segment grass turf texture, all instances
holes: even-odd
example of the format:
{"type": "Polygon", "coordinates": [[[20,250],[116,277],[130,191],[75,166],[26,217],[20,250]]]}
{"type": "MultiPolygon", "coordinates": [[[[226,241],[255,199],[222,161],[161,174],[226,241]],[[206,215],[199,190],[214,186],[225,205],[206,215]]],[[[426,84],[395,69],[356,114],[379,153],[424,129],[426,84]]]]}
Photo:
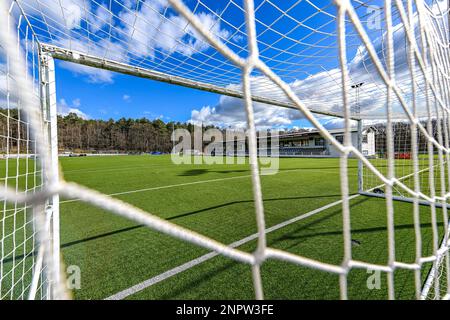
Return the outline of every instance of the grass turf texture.
{"type": "MultiPolygon", "coordinates": [[[[65,180],[73,181],[108,194],[113,194],[142,189],[147,190],[113,196],[181,226],[191,229],[225,243],[232,243],[256,232],[256,227],[249,165],[172,165],[169,156],[118,156],[104,157],[60,158],[65,180]]],[[[102,299],[205,254],[206,250],[175,239],[81,202],[63,198],[61,205],[61,243],[65,265],[78,265],[81,269],[81,289],[73,292],[76,299],[102,299]]],[[[280,171],[274,175],[262,176],[266,226],[272,226],[340,199],[339,159],[280,159],[280,171]]],[[[130,296],[129,299],[213,299],[217,298],[254,299],[250,266],[221,257],[216,257],[208,261],[130,296]]],[[[337,205],[310,217],[268,234],[268,246],[333,264],[341,264],[343,255],[342,218],[341,206],[337,205]]],[[[339,299],[339,276],[284,262],[269,260],[262,265],[263,285],[266,299],[339,299]]],[[[360,196],[351,201],[351,216],[352,238],[361,244],[352,247],[353,259],[380,264],[388,264],[388,245],[385,200],[360,196]]],[[[411,204],[395,202],[395,221],[396,261],[413,262],[415,258],[415,239],[411,204]]],[[[348,276],[349,297],[355,299],[387,299],[386,275],[382,274],[381,289],[368,290],[366,283],[370,275],[366,270],[353,269],[348,276]]],[[[414,275],[412,271],[396,270],[395,275],[395,293],[397,299],[410,299],[414,297],[414,275]]],[[[429,207],[421,206],[420,210],[423,256],[432,254],[431,216],[429,207]]],[[[349,174],[351,193],[357,192],[357,162],[351,158],[349,162],[349,174]]],[[[239,247],[250,252],[255,249],[256,240],[239,247]]],[[[440,233],[443,229],[441,210],[437,209],[440,233]]],[[[422,270],[423,281],[431,265],[427,263],[422,270]]],[[[3,279],[2,295],[7,288],[8,279],[3,279]]],[[[11,260],[4,265],[5,270],[12,270],[11,260]]],[[[5,223],[5,233],[13,227],[9,223],[5,223]]],[[[19,284],[15,290],[21,292],[19,284]]]]}

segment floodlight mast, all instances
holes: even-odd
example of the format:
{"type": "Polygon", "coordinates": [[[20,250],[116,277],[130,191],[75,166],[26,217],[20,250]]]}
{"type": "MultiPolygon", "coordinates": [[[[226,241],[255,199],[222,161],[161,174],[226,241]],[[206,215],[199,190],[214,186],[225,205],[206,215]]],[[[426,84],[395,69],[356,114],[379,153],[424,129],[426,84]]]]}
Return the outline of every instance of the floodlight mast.
{"type": "MultiPolygon", "coordinates": [[[[360,89],[364,83],[365,82],[361,82],[351,85],[351,89],[356,89],[355,103],[354,112],[357,116],[358,117],[357,124],[357,147],[360,152],[362,152],[362,133],[363,129],[362,122],[360,115],[360,104],[359,100],[360,96],[360,89]]],[[[358,160],[358,192],[362,192],[363,190],[363,164],[361,160],[358,160]]]]}
{"type": "Polygon", "coordinates": [[[364,83],[365,82],[361,82],[356,84],[351,85],[351,88],[356,89],[355,106],[354,112],[359,116],[360,114],[360,106],[359,102],[360,96],[360,89],[364,83]]]}

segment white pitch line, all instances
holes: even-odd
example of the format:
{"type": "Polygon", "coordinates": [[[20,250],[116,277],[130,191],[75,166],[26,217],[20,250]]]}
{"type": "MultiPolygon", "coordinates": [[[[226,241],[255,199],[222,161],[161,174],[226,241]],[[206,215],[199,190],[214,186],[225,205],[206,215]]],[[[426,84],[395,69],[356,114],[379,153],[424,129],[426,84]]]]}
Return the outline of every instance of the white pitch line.
{"type": "MultiPolygon", "coordinates": [[[[129,194],[150,191],[164,189],[176,187],[192,185],[206,183],[222,181],[234,179],[245,178],[251,177],[251,175],[242,175],[244,176],[239,176],[223,178],[196,181],[170,185],[159,186],[133,190],[126,191],[108,194],[106,195],[111,196],[113,196],[129,194]]],[[[59,203],[67,203],[72,202],[79,201],[79,199],[71,199],[69,200],[62,201],[59,203]]]]}
{"type": "MultiPolygon", "coordinates": [[[[108,297],[104,300],[121,300],[126,298],[153,285],[189,269],[213,258],[219,255],[217,252],[211,252],[176,267],[158,275],[148,279],[129,288],[108,297]]],[[[266,229],[266,234],[272,232],[321,212],[332,207],[342,203],[342,199],[329,204],[309,212],[293,218],[273,226],[266,229]]],[[[256,233],[230,244],[229,247],[235,248],[258,238],[258,234],[256,233]]],[[[351,200],[361,195],[357,194],[347,198],[351,200]]]]}
{"type": "Polygon", "coordinates": [[[137,165],[133,166],[125,166],[105,167],[101,169],[97,168],[96,169],[90,168],[79,169],[65,170],[61,171],[64,175],[76,173],[77,174],[82,173],[103,172],[110,172],[127,171],[127,170],[139,168],[144,169],[149,169],[153,170],[154,169],[167,168],[167,165],[137,165]]]}
{"type": "MultiPolygon", "coordinates": [[[[115,193],[107,194],[107,196],[115,196],[129,194],[158,190],[177,187],[207,183],[213,182],[217,182],[235,179],[248,178],[252,175],[243,175],[239,176],[230,177],[205,180],[168,185],[138,189],[120,192],[115,193]]],[[[280,171],[277,173],[286,173],[305,170],[306,171],[325,171],[328,169],[304,168],[299,169],[295,169],[280,171]]],[[[80,201],[79,199],[70,199],[68,200],[60,201],[60,203],[68,203],[80,201]]],[[[329,173],[334,173],[339,174],[339,172],[326,172],[329,173]]],[[[356,176],[356,174],[347,174],[349,175],[356,176]]]]}

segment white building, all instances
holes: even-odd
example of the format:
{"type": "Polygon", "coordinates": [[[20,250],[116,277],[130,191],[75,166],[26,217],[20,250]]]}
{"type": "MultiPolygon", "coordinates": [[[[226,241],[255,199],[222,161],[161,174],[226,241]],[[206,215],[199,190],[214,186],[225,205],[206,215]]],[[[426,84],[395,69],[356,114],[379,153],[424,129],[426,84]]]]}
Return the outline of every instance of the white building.
{"type": "Polygon", "coordinates": [[[361,146],[362,153],[366,156],[375,156],[376,152],[376,142],[375,144],[376,129],[372,127],[368,127],[363,130],[362,135],[362,148],[361,146]]]}
{"type": "MultiPolygon", "coordinates": [[[[287,134],[281,135],[279,139],[280,151],[280,156],[314,156],[335,157],[339,157],[339,151],[329,142],[322,137],[317,130],[313,131],[287,134]]],[[[362,153],[366,156],[375,156],[375,129],[371,127],[368,127],[363,130],[362,141],[362,153]]],[[[333,129],[328,131],[336,140],[342,143],[344,139],[344,129],[333,129]]],[[[351,134],[352,143],[356,148],[358,145],[358,132],[356,128],[353,128],[351,134]]]]}

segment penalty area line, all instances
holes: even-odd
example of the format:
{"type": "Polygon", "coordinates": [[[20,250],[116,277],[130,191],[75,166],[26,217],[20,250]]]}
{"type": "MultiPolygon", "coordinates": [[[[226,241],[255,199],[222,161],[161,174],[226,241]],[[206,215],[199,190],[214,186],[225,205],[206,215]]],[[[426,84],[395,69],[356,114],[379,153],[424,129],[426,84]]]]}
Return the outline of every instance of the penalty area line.
{"type": "MultiPolygon", "coordinates": [[[[211,179],[207,180],[202,180],[191,182],[181,183],[177,184],[167,185],[153,187],[138,189],[106,194],[108,196],[117,196],[138,193],[166,189],[187,186],[207,183],[238,179],[246,178],[250,178],[251,174],[247,175],[243,175],[231,177],[211,179]]],[[[339,175],[339,172],[329,172],[323,169],[310,168],[304,168],[300,169],[293,169],[281,171],[277,173],[286,173],[299,171],[303,171],[307,172],[316,171],[326,172],[328,174],[334,173],[339,175]]],[[[60,204],[62,204],[81,201],[79,199],[70,199],[66,200],[60,201],[60,204]]],[[[347,174],[349,175],[356,176],[356,174],[347,174]]]]}
{"type": "MultiPolygon", "coordinates": [[[[144,281],[108,297],[104,300],[122,300],[153,285],[158,283],[207,261],[219,255],[220,254],[213,251],[167,271],[144,281]]],[[[329,204],[293,218],[273,226],[266,229],[266,234],[277,230],[304,219],[312,216],[342,203],[342,199],[329,204]]],[[[235,248],[247,243],[258,238],[258,233],[256,233],[228,245],[230,246],[228,247],[235,248]]],[[[354,194],[347,199],[351,200],[361,195],[359,194],[354,194]]]]}
{"type": "MultiPolygon", "coordinates": [[[[139,189],[120,192],[115,193],[107,194],[107,196],[114,196],[130,194],[143,192],[157,190],[166,189],[170,188],[186,186],[200,184],[214,182],[218,182],[227,180],[247,178],[251,177],[251,175],[241,175],[243,176],[238,176],[222,178],[213,179],[207,180],[203,180],[191,182],[182,183],[178,184],[168,185],[139,189]]],[[[68,200],[60,201],[60,203],[68,203],[73,202],[80,201],[80,199],[70,199],[68,200]]]]}

